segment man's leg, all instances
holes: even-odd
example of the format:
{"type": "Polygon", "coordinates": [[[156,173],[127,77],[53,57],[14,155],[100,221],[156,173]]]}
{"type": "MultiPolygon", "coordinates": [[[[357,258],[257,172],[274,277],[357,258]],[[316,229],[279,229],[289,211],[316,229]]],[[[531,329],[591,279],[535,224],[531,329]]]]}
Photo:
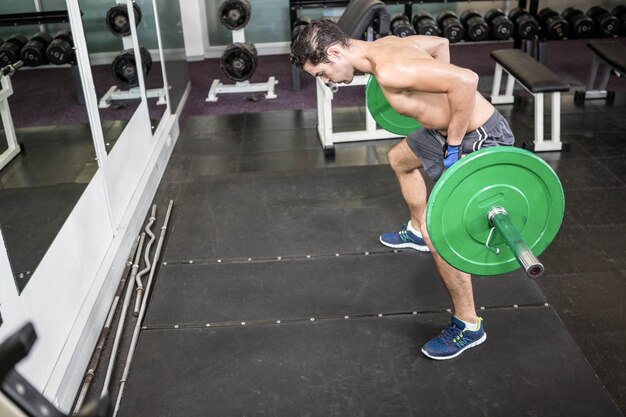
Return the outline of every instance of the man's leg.
{"type": "Polygon", "coordinates": [[[398,231],[389,233],[385,233],[380,236],[380,242],[388,247],[397,248],[408,248],[420,251],[430,251],[421,235],[419,229],[420,220],[424,211],[427,193],[427,191],[419,170],[422,165],[421,161],[412,150],[405,139],[392,148],[388,153],[388,159],[398,179],[404,199],[409,209],[410,216],[411,220],[398,231]],[[419,180],[422,181],[421,187],[419,180]]]}
{"type": "Polygon", "coordinates": [[[469,274],[456,270],[445,262],[435,251],[428,237],[425,221],[427,196],[427,189],[425,181],[419,169],[423,166],[420,160],[409,146],[406,138],[389,151],[389,161],[399,181],[401,192],[409,210],[412,224],[415,229],[420,230],[428,247],[433,254],[438,271],[449,293],[453,303],[456,317],[468,323],[477,323],[477,318],[474,303],[471,279],[469,274]]]}
{"type": "Polygon", "coordinates": [[[406,138],[390,150],[388,154],[390,164],[395,173],[399,183],[401,191],[408,208],[413,226],[418,230],[424,216],[427,197],[427,191],[425,182],[419,170],[423,166],[420,160],[415,154],[409,146],[406,138]]]}

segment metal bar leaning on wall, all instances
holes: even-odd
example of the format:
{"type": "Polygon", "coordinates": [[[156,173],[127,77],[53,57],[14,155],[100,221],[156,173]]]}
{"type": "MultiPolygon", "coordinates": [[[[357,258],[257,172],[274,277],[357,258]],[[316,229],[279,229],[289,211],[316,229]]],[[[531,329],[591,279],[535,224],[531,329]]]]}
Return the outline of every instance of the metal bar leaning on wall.
{"type": "Polygon", "coordinates": [[[119,320],[108,366],[101,395],[102,398],[109,393],[109,388],[114,367],[117,356],[118,348],[121,338],[131,297],[134,289],[134,284],[140,260],[145,237],[145,233],[142,233],[140,238],[138,251],[135,256],[135,260],[132,269],[128,287],[127,288],[119,320]]]}
{"type": "Polygon", "coordinates": [[[145,314],[156,267],[159,260],[167,228],[173,205],[173,200],[170,200],[163,225],[159,237],[153,260],[153,267],[150,272],[141,306],[140,312],[136,323],[124,370],[122,376],[121,383],[114,409],[113,416],[114,417],[116,416],[119,409],[125,386],[137,343],[141,327],[145,314]]]}
{"type": "Polygon", "coordinates": [[[144,275],[150,271],[155,266],[150,264],[150,251],[153,243],[155,239],[155,235],[151,230],[152,226],[156,219],[156,210],[157,206],[153,204],[151,215],[149,219],[148,223],[145,228],[145,232],[151,237],[147,244],[144,254],[144,258],[145,268],[138,273],[136,277],[136,282],[137,286],[136,293],[137,291],[135,302],[134,313],[133,311],[134,316],[138,316],[141,304],[142,297],[144,290],[143,283],[141,279],[144,275]]]}
{"type": "Polygon", "coordinates": [[[120,299],[123,292],[130,273],[138,246],[140,237],[137,236],[130,251],[129,258],[122,273],[122,277],[118,286],[114,299],[112,303],[104,326],[99,337],[94,353],[88,367],[81,390],[75,404],[72,415],[76,415],[81,408],[94,378],[96,370],[98,366],[104,346],[108,338],[112,321],[120,299]]]}

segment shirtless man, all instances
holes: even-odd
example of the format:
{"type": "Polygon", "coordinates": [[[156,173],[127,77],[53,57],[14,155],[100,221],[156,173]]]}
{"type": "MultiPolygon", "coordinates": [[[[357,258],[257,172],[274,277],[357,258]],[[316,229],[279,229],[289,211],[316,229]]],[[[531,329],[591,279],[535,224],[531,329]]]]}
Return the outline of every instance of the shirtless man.
{"type": "Polygon", "coordinates": [[[395,248],[409,248],[432,253],[439,273],[451,297],[455,311],[448,326],[437,336],[423,346],[422,351],[428,357],[439,360],[455,358],[468,348],[482,344],[487,339],[482,320],[476,314],[470,275],[455,269],[446,263],[434,250],[428,236],[425,221],[427,190],[420,168],[434,181],[464,154],[489,146],[513,145],[514,137],[506,121],[485,98],[477,92],[478,76],[474,72],[451,64],[448,39],[418,35],[404,38],[389,36],[373,42],[367,42],[349,38],[331,20],[311,21],[292,44],[291,60],[293,64],[326,83],[350,83],[356,71],[373,75],[392,108],[398,113],[418,120],[423,126],[388,151],[389,161],[398,179],[401,191],[410,212],[410,221],[397,232],[380,235],[381,244],[395,248]]]}

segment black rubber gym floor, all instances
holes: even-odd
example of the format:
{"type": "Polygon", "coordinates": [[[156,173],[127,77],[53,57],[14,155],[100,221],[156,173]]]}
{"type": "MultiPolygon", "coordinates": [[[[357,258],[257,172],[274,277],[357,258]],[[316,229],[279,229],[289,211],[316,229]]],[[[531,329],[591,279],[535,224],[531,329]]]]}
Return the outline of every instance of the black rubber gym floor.
{"type": "Polygon", "coordinates": [[[483,312],[490,336],[484,346],[467,352],[463,358],[445,362],[431,361],[420,354],[416,342],[428,339],[441,330],[441,324],[449,318],[446,314],[403,315],[354,319],[332,319],[323,321],[168,330],[144,330],[138,351],[137,370],[131,375],[120,415],[127,416],[397,416],[481,416],[490,415],[513,416],[621,416],[553,309],[546,307],[530,307],[483,312]]]}
{"type": "MultiPolygon", "coordinates": [[[[564,96],[562,136],[574,144],[570,154],[542,154],[561,176],[566,192],[566,218],[556,241],[541,257],[548,273],[535,283],[518,272],[498,277],[474,277],[476,304],[485,320],[488,342],[451,361],[429,361],[418,349],[449,321],[450,302],[429,254],[391,251],[377,243],[379,232],[393,229],[406,221],[406,211],[385,154],[395,140],[337,146],[337,158],[325,161],[314,134],[315,111],[299,111],[188,118],[154,201],[164,210],[169,199],[176,200],[166,247],[120,410],[120,416],[266,416],[398,416],[419,415],[620,416],[625,404],[626,357],[621,346],[626,337],[626,315],[622,299],[626,285],[624,202],[626,154],[622,122],[626,101],[618,96],[612,106],[592,103],[577,109],[564,96]]],[[[531,132],[532,108],[525,102],[502,109],[520,139],[531,132]]],[[[359,110],[337,115],[338,123],[349,126],[359,110]]]]}

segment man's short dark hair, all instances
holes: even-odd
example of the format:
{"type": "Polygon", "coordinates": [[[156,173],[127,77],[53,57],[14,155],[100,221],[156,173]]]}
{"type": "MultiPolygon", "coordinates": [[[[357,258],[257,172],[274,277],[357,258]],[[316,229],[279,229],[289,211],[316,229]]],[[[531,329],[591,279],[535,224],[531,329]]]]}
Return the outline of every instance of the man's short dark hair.
{"type": "Polygon", "coordinates": [[[301,70],[307,61],[312,65],[316,65],[322,62],[329,62],[327,54],[327,49],[332,45],[338,43],[344,47],[348,47],[350,39],[335,23],[329,20],[313,20],[301,30],[291,46],[290,61],[301,70]]]}

